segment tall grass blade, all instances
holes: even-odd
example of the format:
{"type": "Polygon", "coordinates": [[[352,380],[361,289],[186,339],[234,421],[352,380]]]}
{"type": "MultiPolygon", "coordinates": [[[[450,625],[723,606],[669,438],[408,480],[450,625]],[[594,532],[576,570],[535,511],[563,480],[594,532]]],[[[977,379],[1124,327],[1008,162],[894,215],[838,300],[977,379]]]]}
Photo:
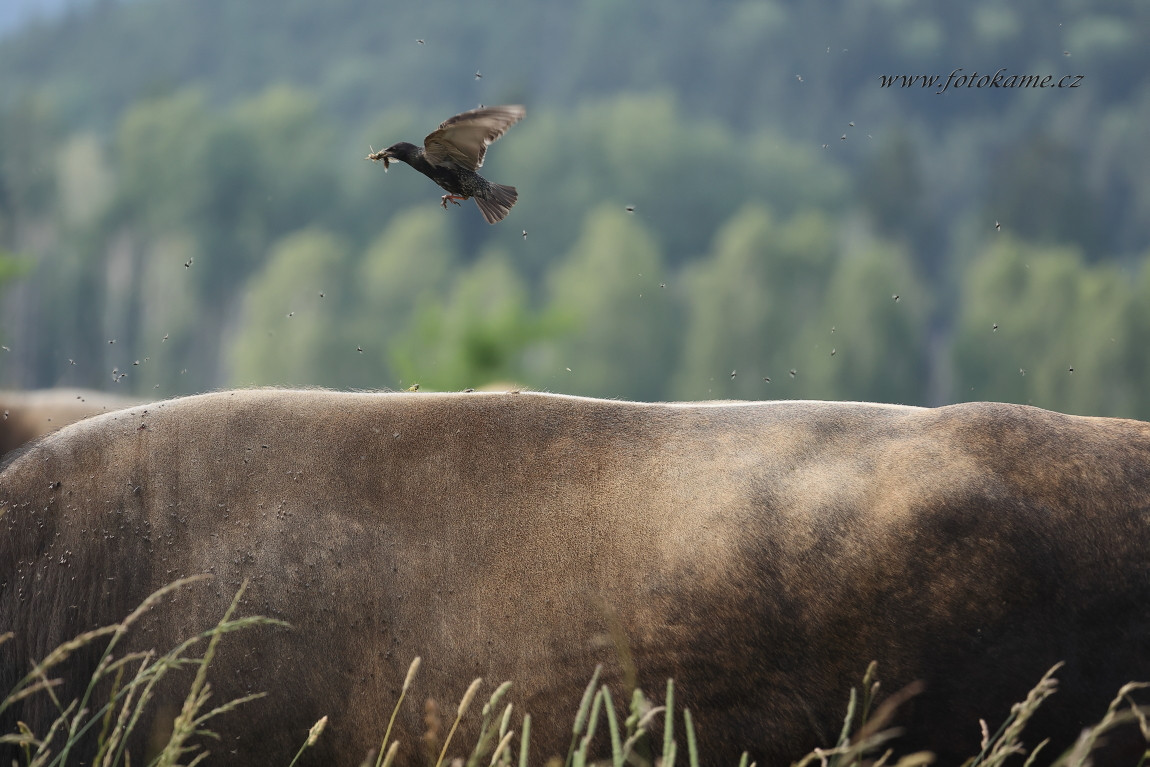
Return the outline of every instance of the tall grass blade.
{"type": "MultiPolygon", "coordinates": [[[[479,767],[489,749],[497,743],[502,734],[497,734],[497,727],[492,718],[503,698],[512,686],[511,681],[506,681],[497,688],[483,708],[481,713],[482,719],[480,727],[480,734],[475,746],[467,762],[467,767],[479,767]]],[[[508,717],[511,711],[506,711],[508,717]]]]}
{"type": "Polygon", "coordinates": [[[386,758],[387,745],[399,710],[408,690],[421,663],[421,656],[416,656],[410,665],[401,690],[401,693],[394,707],[384,736],[379,749],[379,757],[376,763],[376,767],[382,767],[383,762],[386,758]]]}
{"type": "Polygon", "coordinates": [[[197,717],[198,711],[205,706],[210,695],[210,687],[207,682],[207,672],[224,632],[222,627],[230,621],[248,585],[249,580],[245,579],[236,594],[217,627],[213,630],[204,654],[200,660],[198,669],[181,711],[174,722],[172,735],[156,762],[157,767],[174,767],[180,758],[187,750],[184,745],[196,732],[197,728],[205,719],[233,708],[240,703],[262,696],[248,696],[233,704],[227,704],[215,710],[205,717],[197,717]]]}
{"type": "Polygon", "coordinates": [[[500,724],[499,733],[500,738],[502,739],[508,730],[513,707],[513,704],[509,703],[506,707],[500,724]]]}
{"type": "Polygon", "coordinates": [[[523,720],[523,727],[520,740],[519,767],[527,767],[528,763],[530,732],[531,718],[529,714],[525,714],[523,720]]]}
{"type": "Polygon", "coordinates": [[[507,731],[502,737],[493,754],[488,767],[494,767],[503,755],[509,744],[514,734],[514,731],[507,731]]]}
{"type": "Polygon", "coordinates": [[[852,687],[850,692],[847,710],[843,723],[839,738],[835,746],[836,749],[843,749],[849,742],[853,723],[855,716],[858,703],[858,694],[856,688],[852,687]]]}
{"type": "Polygon", "coordinates": [[[394,761],[396,757],[400,743],[396,739],[388,749],[380,767],[390,767],[394,761]]]}
{"type": "Polygon", "coordinates": [[[683,713],[688,749],[689,767],[699,767],[699,758],[695,732],[690,711],[684,707],[683,713]]]}
{"type": "Polygon", "coordinates": [[[865,671],[862,683],[862,702],[858,720],[860,725],[868,721],[870,717],[870,711],[878,692],[880,685],[876,678],[878,663],[872,660],[865,671]]]}
{"type": "Polygon", "coordinates": [[[625,757],[622,748],[618,723],[611,694],[607,685],[603,685],[601,689],[603,697],[603,703],[607,718],[611,745],[612,767],[624,767],[625,757]]]}
{"type": "Polygon", "coordinates": [[[594,696],[590,715],[587,726],[585,740],[589,741],[593,738],[597,728],[599,715],[602,707],[603,699],[602,689],[594,696]]]}
{"type": "Polygon", "coordinates": [[[434,767],[441,767],[451,741],[462,719],[470,705],[479,687],[482,683],[482,678],[476,678],[467,689],[460,702],[455,720],[445,740],[441,751],[434,767]]]}
{"type": "Polygon", "coordinates": [[[579,739],[580,734],[584,728],[596,687],[602,671],[602,664],[596,666],[592,678],[584,692],[572,729],[572,739],[564,764],[568,767],[572,767],[572,763],[579,739]]]}
{"type": "MultiPolygon", "coordinates": [[[[102,758],[99,752],[93,763],[99,763],[103,767],[111,767],[115,764],[114,755],[118,752],[118,748],[125,739],[129,731],[127,727],[130,715],[134,709],[133,703],[136,694],[142,687],[141,680],[146,673],[154,656],[154,652],[150,651],[143,655],[140,666],[133,679],[129,684],[116,723],[107,740],[101,744],[102,758]]],[[[139,706],[146,702],[142,697],[139,706]]],[[[109,706],[108,714],[113,708],[109,706]]]]}
{"type": "Polygon", "coordinates": [[[316,722],[310,730],[307,738],[290,763],[288,767],[294,767],[305,750],[314,745],[325,728],[329,718],[325,716],[316,722]]]}

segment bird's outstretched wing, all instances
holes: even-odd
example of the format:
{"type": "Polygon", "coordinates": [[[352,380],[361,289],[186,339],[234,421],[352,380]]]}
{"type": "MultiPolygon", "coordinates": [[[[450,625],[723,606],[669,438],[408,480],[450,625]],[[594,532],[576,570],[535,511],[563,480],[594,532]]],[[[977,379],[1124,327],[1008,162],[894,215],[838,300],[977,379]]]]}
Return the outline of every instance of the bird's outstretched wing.
{"type": "Polygon", "coordinates": [[[482,167],[487,147],[501,136],[513,125],[525,116],[525,109],[521,104],[478,108],[452,117],[443,122],[438,129],[427,136],[424,142],[424,156],[432,165],[441,165],[448,161],[470,170],[476,170],[482,167]]]}

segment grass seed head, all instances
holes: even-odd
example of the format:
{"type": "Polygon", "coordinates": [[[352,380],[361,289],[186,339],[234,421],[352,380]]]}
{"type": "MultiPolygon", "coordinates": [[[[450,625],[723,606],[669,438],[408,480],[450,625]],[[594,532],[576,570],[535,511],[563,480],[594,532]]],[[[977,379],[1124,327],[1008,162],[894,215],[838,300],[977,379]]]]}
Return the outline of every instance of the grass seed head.
{"type": "Polygon", "coordinates": [[[328,716],[325,715],[313,725],[309,732],[306,744],[309,748],[315,744],[327,725],[328,720],[328,716]]]}
{"type": "Polygon", "coordinates": [[[389,767],[394,762],[400,743],[398,740],[392,742],[391,746],[390,746],[382,763],[382,767],[389,767]]]}
{"type": "Polygon", "coordinates": [[[402,692],[406,692],[409,688],[418,670],[421,663],[421,656],[416,656],[413,660],[409,668],[404,682],[402,688],[402,692]]]}
{"type": "Polygon", "coordinates": [[[461,719],[464,715],[472,702],[482,682],[482,678],[475,678],[465,693],[460,703],[457,715],[457,719],[461,719]]]}

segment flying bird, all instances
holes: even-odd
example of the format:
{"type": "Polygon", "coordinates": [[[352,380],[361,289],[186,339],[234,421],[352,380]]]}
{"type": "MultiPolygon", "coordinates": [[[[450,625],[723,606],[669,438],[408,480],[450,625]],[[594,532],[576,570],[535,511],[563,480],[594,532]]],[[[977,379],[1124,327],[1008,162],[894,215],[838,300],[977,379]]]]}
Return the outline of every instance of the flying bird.
{"type": "Polygon", "coordinates": [[[441,205],[446,209],[448,201],[459,206],[459,201],[474,198],[486,221],[493,224],[505,218],[518,197],[515,187],[488,182],[476,172],[482,167],[487,147],[525,116],[525,108],[519,105],[481,107],[449,118],[425,138],[422,148],[407,142],[400,142],[378,152],[372,150],[366,159],[382,162],[386,171],[391,160],[402,161],[429,177],[449,193],[442,196],[441,205]]]}

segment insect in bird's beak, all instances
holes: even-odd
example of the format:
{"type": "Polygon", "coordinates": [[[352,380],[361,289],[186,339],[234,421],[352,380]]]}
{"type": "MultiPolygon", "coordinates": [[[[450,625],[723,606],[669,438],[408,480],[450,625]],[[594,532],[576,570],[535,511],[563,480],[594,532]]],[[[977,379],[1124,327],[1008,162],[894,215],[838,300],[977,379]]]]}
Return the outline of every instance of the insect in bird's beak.
{"type": "Polygon", "coordinates": [[[369,154],[364,159],[376,162],[382,162],[385,172],[387,172],[390,162],[387,150],[375,151],[369,144],[369,154]]]}

